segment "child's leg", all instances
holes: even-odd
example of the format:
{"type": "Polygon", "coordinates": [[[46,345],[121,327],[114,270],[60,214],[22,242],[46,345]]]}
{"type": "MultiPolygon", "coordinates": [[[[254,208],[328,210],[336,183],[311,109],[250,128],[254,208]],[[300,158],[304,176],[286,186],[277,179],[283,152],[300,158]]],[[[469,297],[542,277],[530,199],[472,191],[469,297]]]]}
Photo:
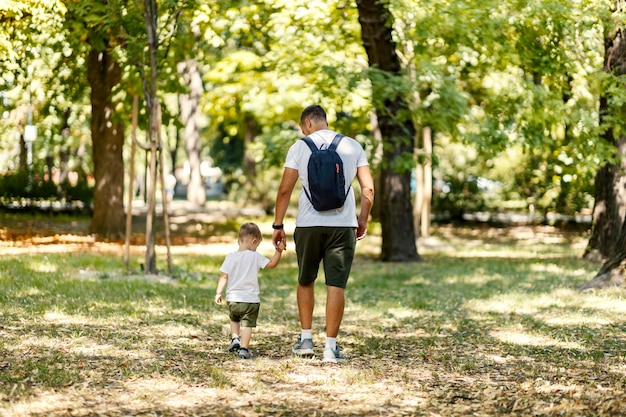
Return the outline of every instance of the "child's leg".
{"type": "Polygon", "coordinates": [[[230,323],[231,334],[231,338],[235,338],[240,337],[240,322],[236,322],[231,320],[230,323]]]}
{"type": "Polygon", "coordinates": [[[240,341],[239,337],[240,327],[240,322],[236,322],[232,320],[231,320],[230,324],[231,330],[231,340],[228,349],[230,352],[234,352],[239,351],[240,347],[240,341]]]}
{"type": "Polygon", "coordinates": [[[252,328],[250,327],[241,326],[240,331],[240,344],[242,348],[244,348],[248,349],[251,340],[252,328]]]}

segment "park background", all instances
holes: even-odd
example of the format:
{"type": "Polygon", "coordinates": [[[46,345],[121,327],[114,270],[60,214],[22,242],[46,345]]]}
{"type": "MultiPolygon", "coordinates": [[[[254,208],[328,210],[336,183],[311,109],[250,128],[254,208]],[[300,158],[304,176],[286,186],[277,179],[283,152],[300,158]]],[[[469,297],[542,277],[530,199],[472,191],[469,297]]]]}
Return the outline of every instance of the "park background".
{"type": "MultiPolygon", "coordinates": [[[[624,330],[623,263],[626,253],[623,161],[626,54],[623,1],[306,1],[107,1],[6,1],[0,3],[0,204],[2,311],[1,412],[12,415],[624,415],[624,330]],[[225,314],[211,303],[219,262],[234,245],[238,224],[254,218],[269,237],[274,198],[286,150],[299,137],[298,118],[303,107],[316,102],[327,108],[331,127],[356,138],[365,148],[376,176],[376,200],[367,242],[360,244],[346,314],[344,348],[351,361],[339,369],[292,358],[288,351],[297,332],[294,298],[295,257],[289,251],[280,269],[267,274],[264,304],[266,319],[255,338],[258,361],[243,364],[223,351],[225,314]]],[[[324,301],[320,292],[315,323],[319,325],[324,301]]]]}

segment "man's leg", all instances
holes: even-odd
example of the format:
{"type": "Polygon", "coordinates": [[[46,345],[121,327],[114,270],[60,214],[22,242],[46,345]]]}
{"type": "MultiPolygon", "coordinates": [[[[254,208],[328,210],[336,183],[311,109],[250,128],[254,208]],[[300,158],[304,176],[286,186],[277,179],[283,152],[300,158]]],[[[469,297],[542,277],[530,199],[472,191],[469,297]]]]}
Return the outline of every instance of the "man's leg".
{"type": "Polygon", "coordinates": [[[298,310],[301,327],[300,338],[292,350],[296,355],[308,357],[314,355],[312,336],[312,328],[314,305],[314,285],[321,260],[317,254],[321,253],[319,247],[321,240],[320,230],[316,228],[296,228],[294,235],[299,271],[298,275],[297,298],[298,310]]]}
{"type": "Polygon", "coordinates": [[[297,288],[297,301],[300,321],[301,325],[301,329],[307,330],[312,329],[313,314],[314,308],[314,284],[305,285],[299,284],[297,288]]]}
{"type": "Polygon", "coordinates": [[[312,326],[314,302],[314,284],[305,285],[299,284],[297,288],[297,301],[301,327],[301,333],[297,343],[292,350],[296,355],[303,357],[312,357],[314,354],[312,339],[312,326]]]}
{"type": "Polygon", "coordinates": [[[345,304],[345,290],[339,287],[327,286],[326,315],[326,333],[327,337],[335,338],[337,337],[343,316],[345,304]]]}

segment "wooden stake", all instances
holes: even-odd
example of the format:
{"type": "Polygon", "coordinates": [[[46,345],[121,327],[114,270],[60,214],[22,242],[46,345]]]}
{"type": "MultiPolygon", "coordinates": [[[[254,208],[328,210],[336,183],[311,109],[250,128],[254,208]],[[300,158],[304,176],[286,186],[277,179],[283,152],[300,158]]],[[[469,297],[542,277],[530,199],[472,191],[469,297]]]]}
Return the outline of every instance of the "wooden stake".
{"type": "MultiPolygon", "coordinates": [[[[164,174],[163,151],[163,147],[161,139],[161,132],[160,128],[158,132],[159,154],[159,159],[158,163],[159,167],[159,175],[161,184],[162,198],[163,214],[167,255],[168,271],[171,275],[172,271],[171,246],[170,241],[170,230],[168,209],[167,192],[164,174]]],[[[159,127],[161,124],[161,109],[159,105],[158,111],[159,127]]]]}
{"type": "Polygon", "coordinates": [[[131,151],[129,173],[128,205],[127,209],[126,224],[125,247],[124,262],[128,271],[129,268],[130,253],[129,255],[130,240],[132,232],[132,205],[134,194],[134,176],[136,144],[136,133],[138,114],[138,96],[134,94],[133,101],[132,123],[131,138],[131,151]]]}

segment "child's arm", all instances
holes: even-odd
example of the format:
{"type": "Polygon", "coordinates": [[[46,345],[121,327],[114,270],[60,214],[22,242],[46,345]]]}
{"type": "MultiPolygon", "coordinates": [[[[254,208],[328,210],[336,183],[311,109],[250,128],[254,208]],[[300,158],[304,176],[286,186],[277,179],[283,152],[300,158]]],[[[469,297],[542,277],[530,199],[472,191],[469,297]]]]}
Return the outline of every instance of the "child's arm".
{"type": "Polygon", "coordinates": [[[279,264],[283,250],[285,250],[285,243],[283,242],[279,242],[274,254],[269,263],[267,264],[265,268],[269,269],[273,269],[274,268],[279,264]]]}
{"type": "Polygon", "coordinates": [[[218,283],[216,291],[215,299],[215,303],[219,305],[222,304],[223,300],[222,297],[222,293],[225,287],[228,280],[228,274],[221,272],[218,283]]]}

